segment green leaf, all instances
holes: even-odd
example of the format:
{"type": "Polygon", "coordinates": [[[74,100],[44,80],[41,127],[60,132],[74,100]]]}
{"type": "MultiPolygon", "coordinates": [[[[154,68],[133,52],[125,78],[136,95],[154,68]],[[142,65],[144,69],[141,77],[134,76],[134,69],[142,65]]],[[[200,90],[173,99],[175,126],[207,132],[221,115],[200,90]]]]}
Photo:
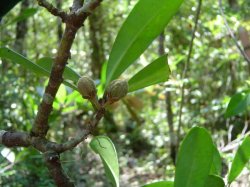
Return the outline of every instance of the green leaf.
{"type": "Polygon", "coordinates": [[[209,174],[213,159],[214,150],[214,146],[211,137],[207,131],[203,128],[197,127],[193,127],[184,139],[180,147],[177,160],[175,179],[174,186],[177,187],[204,187],[207,177],[209,174]]]}
{"type": "Polygon", "coordinates": [[[36,14],[38,10],[37,8],[28,8],[24,10],[23,9],[22,13],[12,20],[9,24],[13,24],[13,23],[22,21],[36,14]]]}
{"type": "Polygon", "coordinates": [[[144,68],[136,74],[128,81],[129,87],[129,92],[131,92],[148,86],[163,82],[167,81],[170,73],[170,70],[167,61],[167,55],[163,55],[144,68]]]}
{"type": "Polygon", "coordinates": [[[118,187],[119,187],[119,168],[118,159],[115,147],[111,140],[108,137],[104,136],[97,136],[93,138],[90,143],[90,147],[101,157],[105,170],[105,172],[107,176],[111,182],[113,186],[118,187]]]}
{"type": "Polygon", "coordinates": [[[30,70],[39,75],[42,75],[49,76],[49,72],[47,71],[43,68],[34,63],[18,53],[10,49],[5,47],[1,47],[0,50],[0,56],[1,58],[5,58],[11,60],[11,62],[15,63],[20,65],[26,69],[30,70]]]}
{"type": "Polygon", "coordinates": [[[216,175],[209,175],[206,180],[205,187],[225,187],[225,184],[222,178],[216,175]]]}
{"type": "Polygon", "coordinates": [[[210,174],[219,175],[221,175],[222,167],[222,162],[220,154],[218,150],[214,144],[214,149],[213,160],[212,165],[210,170],[210,174]]]}
{"type": "Polygon", "coordinates": [[[110,54],[107,67],[107,84],[112,80],[118,78],[121,73],[125,71],[145,50],[150,44],[164,29],[171,19],[175,14],[179,8],[183,0],[174,0],[176,1],[168,0],[140,0],[135,6],[122,26],[117,36],[110,54]]]}
{"type": "MultiPolygon", "coordinates": [[[[70,67],[66,66],[63,74],[64,79],[70,80],[74,82],[75,84],[78,81],[81,76],[76,72],[72,69],[70,67]]],[[[49,57],[44,57],[40,58],[37,62],[37,64],[49,72],[50,72],[53,64],[53,59],[49,57]]]]}
{"type": "Polygon", "coordinates": [[[229,117],[234,116],[247,111],[247,110],[250,105],[250,91],[248,90],[236,94],[232,97],[228,105],[225,115],[225,117],[229,117]]]}
{"type": "Polygon", "coordinates": [[[144,185],[141,187],[173,187],[174,186],[174,182],[170,181],[158,181],[160,182],[156,182],[149,184],[144,185]]]}
{"type": "MultiPolygon", "coordinates": [[[[20,54],[6,47],[1,47],[0,50],[0,57],[3,58],[9,59],[12,63],[21,65],[24,68],[33,72],[37,75],[40,75],[49,77],[51,72],[38,65],[29,60],[20,54]]],[[[67,81],[62,82],[67,86],[68,86],[75,90],[78,90],[76,86],[72,84],[67,81]]]]}
{"type": "Polygon", "coordinates": [[[248,161],[249,161],[250,157],[250,137],[248,136],[243,140],[242,144],[239,147],[236,153],[234,158],[229,172],[228,179],[229,183],[230,183],[237,178],[245,166],[248,161]]]}
{"type": "Polygon", "coordinates": [[[61,103],[61,104],[65,102],[67,97],[67,91],[65,86],[64,85],[60,85],[60,86],[57,92],[56,96],[56,100],[60,103],[61,103]]]}

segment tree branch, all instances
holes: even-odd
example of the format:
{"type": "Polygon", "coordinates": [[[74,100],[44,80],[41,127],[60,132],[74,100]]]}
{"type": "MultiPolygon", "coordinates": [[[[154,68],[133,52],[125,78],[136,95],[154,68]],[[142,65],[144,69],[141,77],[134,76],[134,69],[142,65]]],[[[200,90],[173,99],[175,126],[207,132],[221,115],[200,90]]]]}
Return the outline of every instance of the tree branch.
{"type": "Polygon", "coordinates": [[[47,9],[52,15],[59,17],[60,17],[64,22],[67,16],[66,12],[63,11],[58,9],[55,7],[50,3],[49,3],[45,0],[37,0],[38,4],[43,7],[47,9]]]}
{"type": "Polygon", "coordinates": [[[0,144],[2,144],[6,146],[7,147],[14,147],[19,146],[26,147],[30,146],[30,137],[28,133],[20,132],[12,132],[1,130],[0,133],[0,144]]]}
{"type": "Polygon", "coordinates": [[[80,16],[79,15],[87,14],[87,15],[91,14],[94,9],[100,5],[100,3],[104,0],[93,0],[91,1],[90,1],[84,4],[82,8],[81,8],[76,11],[76,15],[80,16]]]}
{"type": "MultiPolygon", "coordinates": [[[[31,133],[32,136],[36,136],[45,137],[49,128],[48,123],[48,118],[52,110],[52,105],[55,97],[60,85],[64,81],[62,76],[67,62],[70,56],[70,50],[75,37],[77,31],[82,25],[85,20],[89,14],[81,14],[77,15],[72,11],[71,14],[67,16],[65,32],[64,33],[52,68],[48,84],[46,87],[45,92],[36,117],[31,133]]],[[[98,6],[99,6],[102,0],[95,0],[87,3],[83,6],[84,10],[94,10],[98,6]]],[[[43,3],[47,1],[38,0],[38,1],[43,3]]]]}
{"type": "Polygon", "coordinates": [[[63,172],[63,169],[60,162],[60,155],[57,153],[53,151],[49,151],[44,153],[44,159],[51,175],[53,178],[55,182],[58,187],[74,187],[74,183],[71,181],[70,180],[68,176],[63,172]]]}

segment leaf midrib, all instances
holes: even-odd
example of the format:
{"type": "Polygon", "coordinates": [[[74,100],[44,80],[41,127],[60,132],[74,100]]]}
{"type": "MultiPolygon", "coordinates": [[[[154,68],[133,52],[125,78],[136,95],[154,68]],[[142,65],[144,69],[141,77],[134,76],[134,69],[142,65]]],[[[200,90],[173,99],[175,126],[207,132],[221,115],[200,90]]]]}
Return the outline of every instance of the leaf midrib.
{"type": "MultiPolygon", "coordinates": [[[[156,14],[149,19],[146,23],[133,38],[128,46],[128,47],[125,48],[124,53],[122,53],[122,55],[118,59],[114,65],[109,75],[110,75],[112,76],[108,76],[107,83],[109,83],[111,78],[113,77],[113,74],[119,64],[119,63],[127,53],[128,49],[135,43],[136,39],[137,38],[139,34],[141,34],[144,29],[148,26],[155,17],[159,15],[161,11],[156,11],[156,14]]],[[[165,9],[163,8],[160,10],[165,9]]],[[[161,6],[163,7],[165,6],[161,6]]]]}

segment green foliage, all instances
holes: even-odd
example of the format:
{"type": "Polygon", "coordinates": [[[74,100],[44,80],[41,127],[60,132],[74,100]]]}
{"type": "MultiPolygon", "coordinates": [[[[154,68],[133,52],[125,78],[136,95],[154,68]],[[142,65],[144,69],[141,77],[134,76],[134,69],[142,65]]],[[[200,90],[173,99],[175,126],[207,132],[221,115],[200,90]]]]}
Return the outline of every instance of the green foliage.
{"type": "Polygon", "coordinates": [[[226,111],[225,116],[228,117],[234,116],[242,113],[247,112],[250,105],[250,91],[248,90],[236,94],[232,97],[229,103],[226,111]]]}
{"type": "Polygon", "coordinates": [[[218,150],[214,144],[214,148],[213,161],[210,171],[210,174],[221,175],[222,167],[222,162],[220,154],[218,150]]]}
{"type": "Polygon", "coordinates": [[[147,184],[141,187],[173,187],[174,185],[174,183],[170,181],[158,181],[160,182],[156,182],[149,184],[147,184]]]}
{"type": "Polygon", "coordinates": [[[205,185],[204,187],[225,187],[225,184],[222,178],[218,176],[214,175],[209,175],[206,180],[205,185]]]}
{"type": "Polygon", "coordinates": [[[119,32],[117,36],[111,52],[107,66],[107,73],[106,75],[107,79],[107,83],[115,79],[129,67],[144,51],[155,38],[160,34],[171,19],[175,14],[179,8],[183,0],[178,0],[174,1],[168,0],[140,0],[135,6],[124,23],[119,32]]]}
{"type": "Polygon", "coordinates": [[[20,15],[16,17],[11,21],[10,22],[9,24],[11,24],[22,21],[28,18],[33,16],[37,13],[38,9],[36,8],[28,8],[24,10],[23,10],[20,15]]]}
{"type": "Polygon", "coordinates": [[[23,56],[16,52],[6,47],[1,47],[0,50],[0,57],[3,58],[9,59],[12,63],[21,65],[23,67],[28,70],[30,70],[36,74],[39,75],[49,76],[49,71],[48,71],[45,69],[32,62],[23,56]]]}
{"type": "Polygon", "coordinates": [[[214,150],[214,146],[211,138],[208,132],[203,128],[197,127],[193,127],[184,139],[180,147],[178,155],[176,167],[175,182],[174,187],[204,187],[208,175],[212,165],[214,150]]]}
{"type": "Polygon", "coordinates": [[[129,92],[130,92],[152,85],[167,81],[170,73],[170,70],[167,61],[167,55],[163,55],[163,56],[157,59],[137,73],[128,81],[129,87],[129,92]]]}
{"type": "Polygon", "coordinates": [[[236,179],[239,175],[247,163],[250,159],[250,138],[248,135],[243,141],[241,145],[239,147],[237,151],[233,160],[232,165],[229,172],[228,179],[229,183],[230,183],[236,179]]]}
{"type": "MultiPolygon", "coordinates": [[[[35,73],[37,76],[41,75],[49,77],[51,69],[51,65],[49,65],[49,63],[48,59],[41,59],[38,65],[36,64],[26,58],[18,53],[10,49],[5,47],[1,47],[0,50],[0,57],[8,59],[13,63],[15,64],[16,63],[20,65],[26,69],[31,71],[35,73]],[[43,67],[39,66],[40,64],[43,67]]],[[[69,70],[65,71],[65,79],[66,77],[69,78],[71,80],[76,82],[76,77],[79,76],[79,75],[69,68],[66,68],[69,70]]],[[[70,87],[75,90],[77,90],[76,86],[67,81],[63,81],[64,84],[70,87]]]]}
{"type": "Polygon", "coordinates": [[[90,147],[101,157],[105,170],[105,172],[108,178],[111,182],[114,187],[119,187],[119,168],[118,159],[115,147],[111,140],[106,136],[97,136],[93,138],[90,143],[90,147]]]}

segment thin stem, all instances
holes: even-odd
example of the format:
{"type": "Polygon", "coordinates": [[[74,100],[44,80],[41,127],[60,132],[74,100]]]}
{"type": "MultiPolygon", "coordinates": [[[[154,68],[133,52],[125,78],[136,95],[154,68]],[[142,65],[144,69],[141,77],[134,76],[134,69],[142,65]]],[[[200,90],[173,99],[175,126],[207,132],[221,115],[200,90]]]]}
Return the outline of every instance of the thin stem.
{"type": "MultiPolygon", "coordinates": [[[[238,43],[236,38],[233,32],[229,26],[228,21],[227,23],[226,17],[223,10],[222,6],[222,2],[223,1],[219,0],[219,8],[220,12],[225,24],[226,28],[227,29],[237,48],[245,60],[246,60],[249,65],[250,68],[250,60],[248,56],[247,56],[245,52],[238,43]]],[[[250,73],[250,69],[249,67],[249,71],[250,73]]]]}
{"type": "MultiPolygon", "coordinates": [[[[184,69],[182,74],[181,79],[185,79],[187,75],[188,67],[189,69],[190,62],[193,46],[194,41],[195,37],[196,29],[197,31],[198,22],[200,14],[202,2],[202,0],[199,0],[197,9],[195,19],[195,25],[192,33],[192,37],[189,45],[189,49],[188,53],[187,60],[185,63],[184,69]]],[[[182,83],[181,92],[181,102],[179,112],[179,117],[177,133],[177,138],[179,138],[181,126],[182,126],[182,111],[184,103],[184,95],[185,85],[186,87],[185,82],[182,83]]]]}

